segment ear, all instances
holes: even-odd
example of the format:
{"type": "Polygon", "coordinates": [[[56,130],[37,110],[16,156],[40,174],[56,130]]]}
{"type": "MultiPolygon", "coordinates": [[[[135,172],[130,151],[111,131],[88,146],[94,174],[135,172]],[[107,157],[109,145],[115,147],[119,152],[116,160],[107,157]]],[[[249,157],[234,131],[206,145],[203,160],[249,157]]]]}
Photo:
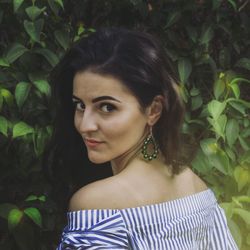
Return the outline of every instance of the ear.
{"type": "Polygon", "coordinates": [[[160,117],[162,113],[164,102],[164,97],[162,95],[159,95],[155,96],[151,104],[147,108],[146,110],[147,118],[148,125],[152,126],[157,122],[160,117]]]}

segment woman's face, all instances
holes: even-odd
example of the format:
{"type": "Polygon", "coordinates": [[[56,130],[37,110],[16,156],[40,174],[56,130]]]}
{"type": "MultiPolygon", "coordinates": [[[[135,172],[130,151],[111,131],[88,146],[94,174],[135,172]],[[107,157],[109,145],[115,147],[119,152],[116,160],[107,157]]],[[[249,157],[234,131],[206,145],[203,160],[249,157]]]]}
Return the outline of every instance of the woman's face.
{"type": "Polygon", "coordinates": [[[140,106],[137,100],[132,94],[129,89],[118,80],[111,76],[105,76],[89,72],[91,71],[85,71],[76,73],[73,82],[73,101],[76,106],[74,119],[75,127],[82,137],[87,148],[89,160],[95,163],[101,163],[113,160],[114,159],[125,154],[140,141],[145,134],[145,130],[147,123],[147,116],[140,111],[140,106]]]}

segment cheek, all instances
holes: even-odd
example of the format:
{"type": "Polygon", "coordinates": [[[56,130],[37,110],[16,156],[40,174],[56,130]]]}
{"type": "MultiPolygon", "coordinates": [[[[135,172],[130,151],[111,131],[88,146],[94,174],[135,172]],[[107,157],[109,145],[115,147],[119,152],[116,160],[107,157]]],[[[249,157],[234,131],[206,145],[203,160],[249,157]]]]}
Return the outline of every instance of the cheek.
{"type": "Polygon", "coordinates": [[[74,126],[79,133],[80,133],[79,127],[80,125],[80,117],[76,115],[74,115],[74,126]]]}
{"type": "Polygon", "coordinates": [[[107,123],[105,125],[105,130],[104,128],[102,129],[106,131],[106,135],[110,138],[113,138],[116,142],[116,144],[118,140],[119,143],[123,142],[124,143],[127,141],[134,141],[140,139],[143,133],[144,133],[144,129],[146,125],[146,120],[141,114],[133,113],[132,114],[127,112],[120,115],[118,116],[120,117],[115,117],[107,123]]]}

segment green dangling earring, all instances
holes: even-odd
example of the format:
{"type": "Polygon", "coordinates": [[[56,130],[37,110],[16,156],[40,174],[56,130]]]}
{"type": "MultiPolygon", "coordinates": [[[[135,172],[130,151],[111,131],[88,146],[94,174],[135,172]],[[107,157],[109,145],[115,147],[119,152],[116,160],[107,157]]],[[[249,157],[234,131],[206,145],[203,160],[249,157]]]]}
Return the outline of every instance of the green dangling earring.
{"type": "Polygon", "coordinates": [[[150,130],[150,134],[149,134],[146,139],[145,137],[143,144],[142,149],[141,153],[142,152],[144,159],[150,161],[156,158],[157,158],[157,156],[159,152],[159,150],[152,133],[152,127],[150,130]],[[154,150],[152,154],[149,154],[147,150],[148,150],[148,146],[151,142],[153,145],[154,150]]]}

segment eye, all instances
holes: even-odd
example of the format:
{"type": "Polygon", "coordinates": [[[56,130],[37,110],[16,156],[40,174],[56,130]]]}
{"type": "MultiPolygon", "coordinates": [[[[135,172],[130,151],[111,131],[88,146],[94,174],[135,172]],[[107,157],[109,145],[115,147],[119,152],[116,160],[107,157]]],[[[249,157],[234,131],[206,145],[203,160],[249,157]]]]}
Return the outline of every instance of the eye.
{"type": "Polygon", "coordinates": [[[82,102],[75,100],[73,100],[74,109],[75,109],[79,111],[84,111],[85,110],[85,106],[82,102]]]}
{"type": "Polygon", "coordinates": [[[117,108],[115,106],[109,103],[101,103],[100,106],[100,108],[103,112],[108,113],[109,113],[115,110],[117,108]]]}

